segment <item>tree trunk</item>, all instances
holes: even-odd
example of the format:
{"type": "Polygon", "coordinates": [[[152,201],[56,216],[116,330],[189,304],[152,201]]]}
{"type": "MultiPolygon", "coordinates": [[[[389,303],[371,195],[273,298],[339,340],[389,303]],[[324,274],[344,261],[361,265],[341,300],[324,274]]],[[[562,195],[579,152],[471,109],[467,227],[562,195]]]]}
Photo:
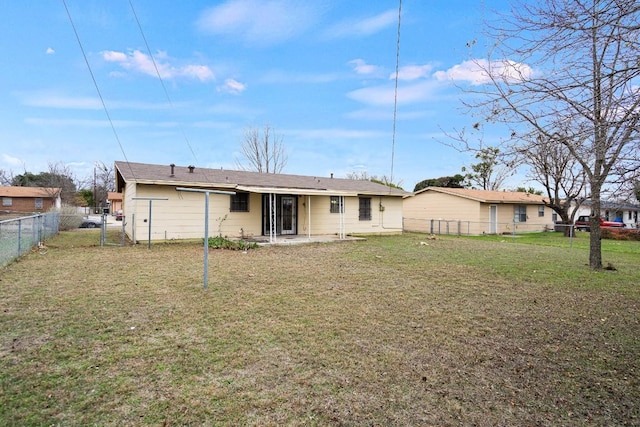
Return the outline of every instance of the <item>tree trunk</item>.
{"type": "Polygon", "coordinates": [[[601,209],[600,190],[599,186],[592,190],[591,204],[590,227],[590,242],[589,265],[592,270],[602,270],[601,238],[602,234],[600,225],[601,209]]]}

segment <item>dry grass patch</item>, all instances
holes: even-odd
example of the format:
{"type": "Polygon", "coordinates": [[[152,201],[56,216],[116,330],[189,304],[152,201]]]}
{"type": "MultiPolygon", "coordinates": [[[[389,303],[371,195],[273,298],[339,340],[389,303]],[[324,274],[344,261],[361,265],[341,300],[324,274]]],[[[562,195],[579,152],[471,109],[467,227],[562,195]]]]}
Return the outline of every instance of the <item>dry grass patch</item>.
{"type": "Polygon", "coordinates": [[[618,271],[593,273],[584,266],[585,254],[564,249],[481,242],[464,239],[439,239],[423,246],[419,235],[371,238],[364,242],[267,247],[247,252],[211,251],[209,291],[202,290],[202,247],[198,244],[158,244],[151,247],[95,247],[74,244],[73,232],[52,241],[47,255],[33,254],[3,269],[0,278],[0,377],[2,385],[0,423],[4,425],[552,425],[638,425],[640,341],[638,254],[615,254],[618,271]]]}

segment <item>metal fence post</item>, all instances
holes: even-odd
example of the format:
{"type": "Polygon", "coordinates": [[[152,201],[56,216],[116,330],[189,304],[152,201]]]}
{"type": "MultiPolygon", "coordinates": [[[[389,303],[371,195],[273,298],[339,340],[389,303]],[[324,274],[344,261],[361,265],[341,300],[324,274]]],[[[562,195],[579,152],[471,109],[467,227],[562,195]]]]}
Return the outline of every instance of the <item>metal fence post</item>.
{"type": "Polygon", "coordinates": [[[18,219],[18,245],[17,250],[18,248],[17,255],[18,256],[22,255],[21,254],[21,244],[22,224],[22,220],[20,219],[18,219]]]}

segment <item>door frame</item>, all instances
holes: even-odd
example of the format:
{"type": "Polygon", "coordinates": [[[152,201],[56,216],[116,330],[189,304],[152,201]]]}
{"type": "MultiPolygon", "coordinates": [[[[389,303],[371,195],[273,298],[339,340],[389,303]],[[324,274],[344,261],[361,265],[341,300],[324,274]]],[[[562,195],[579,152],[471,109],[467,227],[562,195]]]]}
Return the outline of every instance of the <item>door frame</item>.
{"type": "Polygon", "coordinates": [[[275,235],[296,235],[298,230],[297,228],[298,222],[298,196],[289,194],[262,194],[262,235],[270,235],[270,230],[271,220],[275,215],[275,235]],[[270,198],[275,197],[275,207],[270,202],[270,198]],[[285,205],[288,201],[292,201],[290,206],[285,205]],[[275,212],[269,212],[272,207],[275,212]]]}
{"type": "Polygon", "coordinates": [[[489,233],[492,234],[497,234],[498,228],[498,206],[496,205],[490,205],[489,220],[490,224],[489,225],[489,233]]]}

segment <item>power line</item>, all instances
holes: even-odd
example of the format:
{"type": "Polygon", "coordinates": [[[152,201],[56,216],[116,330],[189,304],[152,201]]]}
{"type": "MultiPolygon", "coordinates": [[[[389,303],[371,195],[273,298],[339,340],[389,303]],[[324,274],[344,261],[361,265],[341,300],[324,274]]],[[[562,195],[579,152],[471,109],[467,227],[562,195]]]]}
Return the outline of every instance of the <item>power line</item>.
{"type": "Polygon", "coordinates": [[[396,47],[396,57],[395,76],[394,99],[393,124],[392,138],[391,161],[391,167],[390,182],[393,183],[395,150],[396,128],[397,115],[398,93],[399,68],[400,46],[401,18],[402,4],[402,0],[399,0],[398,15],[397,40],[396,47]]]}
{"type": "Polygon", "coordinates": [[[135,181],[136,178],[127,158],[125,151],[121,142],[101,92],[96,79],[89,62],[80,38],[66,3],[66,0],[62,0],[65,10],[73,30],[84,59],[98,95],[108,120],[113,133],[125,160],[135,181]]]}
{"type": "MultiPolygon", "coordinates": [[[[136,13],[132,0],[129,0],[130,7],[144,43],[148,54],[151,59],[158,78],[160,82],[167,100],[172,111],[175,112],[175,108],[166,86],[158,67],[154,56],[151,50],[143,29],[136,13]]],[[[178,120],[178,126],[186,144],[187,145],[196,164],[199,163],[198,159],[187,136],[181,123],[178,120]]],[[[205,177],[208,182],[208,178],[202,168],[200,168],[205,177]]]]}

